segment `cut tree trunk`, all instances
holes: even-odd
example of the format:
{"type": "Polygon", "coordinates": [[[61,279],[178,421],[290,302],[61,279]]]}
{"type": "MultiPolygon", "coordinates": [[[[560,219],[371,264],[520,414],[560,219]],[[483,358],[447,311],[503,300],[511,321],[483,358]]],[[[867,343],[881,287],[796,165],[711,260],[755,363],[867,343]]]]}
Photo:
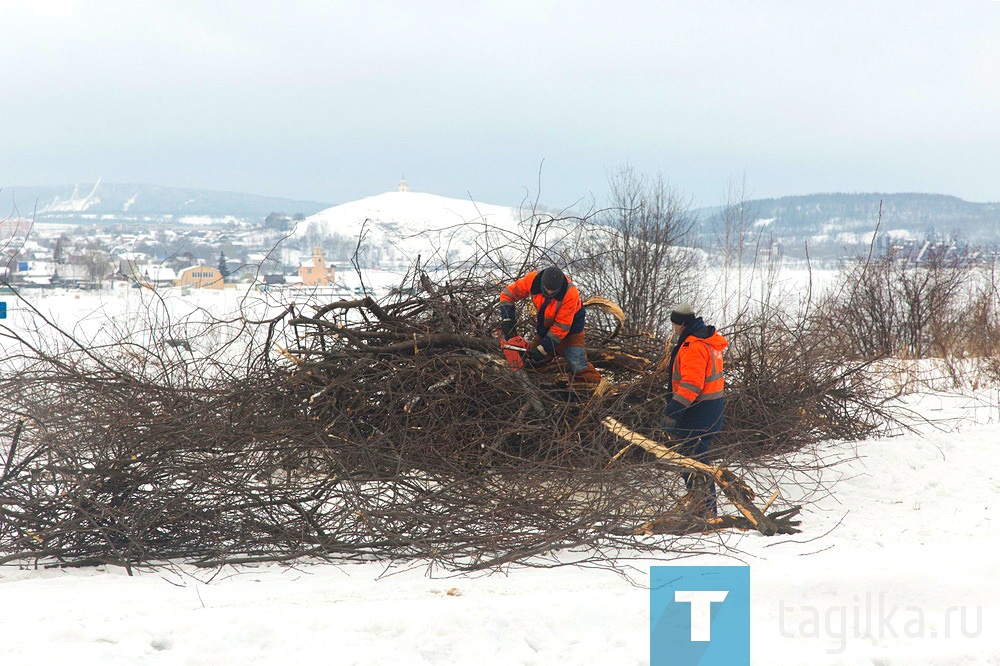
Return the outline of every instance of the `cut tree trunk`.
{"type": "Polygon", "coordinates": [[[664,445],[633,431],[611,417],[607,417],[602,421],[606,428],[632,445],[637,445],[658,458],[667,465],[706,476],[714,481],[730,501],[754,528],[765,536],[771,536],[781,531],[775,523],[753,504],[754,493],[745,483],[726,468],[713,466],[680,454],[664,445]]]}

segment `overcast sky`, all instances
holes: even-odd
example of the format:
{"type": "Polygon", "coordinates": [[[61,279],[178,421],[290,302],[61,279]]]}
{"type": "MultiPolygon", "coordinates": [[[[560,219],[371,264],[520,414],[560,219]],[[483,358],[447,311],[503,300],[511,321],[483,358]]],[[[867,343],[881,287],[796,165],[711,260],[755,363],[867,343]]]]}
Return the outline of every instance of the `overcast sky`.
{"type": "Polygon", "coordinates": [[[627,163],[643,173],[659,174],[697,206],[720,204],[732,184],[745,182],[749,198],[828,192],[936,192],[976,201],[1000,201],[1000,3],[995,0],[826,0],[486,1],[177,0],[0,0],[0,44],[4,92],[0,105],[0,186],[57,185],[103,181],[206,188],[341,203],[395,189],[401,176],[417,191],[511,206],[526,196],[557,207],[607,195],[608,173],[627,163]]]}

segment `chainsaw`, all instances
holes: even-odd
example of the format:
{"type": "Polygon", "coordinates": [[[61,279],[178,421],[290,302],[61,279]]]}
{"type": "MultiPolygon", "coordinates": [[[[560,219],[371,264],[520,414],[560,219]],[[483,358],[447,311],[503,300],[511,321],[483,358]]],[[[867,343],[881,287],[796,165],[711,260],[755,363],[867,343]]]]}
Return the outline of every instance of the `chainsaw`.
{"type": "Polygon", "coordinates": [[[503,332],[497,328],[497,335],[500,342],[501,348],[508,364],[513,369],[520,369],[524,367],[524,355],[528,350],[528,342],[518,334],[508,339],[504,338],[503,332]]]}

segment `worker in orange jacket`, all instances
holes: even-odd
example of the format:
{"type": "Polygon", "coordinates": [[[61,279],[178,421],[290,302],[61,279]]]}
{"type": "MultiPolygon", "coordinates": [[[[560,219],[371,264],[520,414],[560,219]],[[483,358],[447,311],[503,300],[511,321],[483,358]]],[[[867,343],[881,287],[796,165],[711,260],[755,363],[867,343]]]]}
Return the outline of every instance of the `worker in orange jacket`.
{"type": "Polygon", "coordinates": [[[536,337],[529,348],[528,366],[535,367],[546,365],[555,355],[564,357],[573,379],[588,383],[600,383],[601,375],[588,360],[584,346],[585,311],[579,291],[557,266],[551,266],[541,271],[532,271],[505,287],[500,293],[500,327],[505,339],[513,337],[517,325],[515,303],[529,297],[533,300],[537,313],[535,329],[536,337]]]}
{"type": "MultiPolygon", "coordinates": [[[[722,427],[724,403],[723,351],[728,345],[726,338],[717,332],[714,326],[706,325],[701,317],[696,316],[690,304],[682,303],[671,312],[675,343],[671,351],[669,366],[671,370],[671,396],[663,411],[661,427],[681,443],[679,452],[702,462],[707,462],[711,442],[722,427]]],[[[696,500],[703,505],[695,508],[706,517],[717,515],[717,502],[715,484],[700,475],[682,474],[689,493],[702,495],[696,500]]]]}

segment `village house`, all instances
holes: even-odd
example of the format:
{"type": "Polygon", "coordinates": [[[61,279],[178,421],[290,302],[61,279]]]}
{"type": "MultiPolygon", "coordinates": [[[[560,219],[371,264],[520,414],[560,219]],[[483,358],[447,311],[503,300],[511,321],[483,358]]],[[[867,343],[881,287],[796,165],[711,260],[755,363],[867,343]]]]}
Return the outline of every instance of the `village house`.
{"type": "Polygon", "coordinates": [[[31,233],[33,226],[32,220],[20,218],[7,217],[0,219],[0,238],[9,239],[16,238],[27,238],[31,233]]]}
{"type": "Polygon", "coordinates": [[[121,252],[116,254],[118,261],[118,273],[126,278],[135,282],[141,281],[144,274],[150,266],[151,263],[147,254],[136,252],[121,252]]]}
{"type": "Polygon", "coordinates": [[[175,286],[215,289],[220,289],[224,288],[224,281],[221,273],[218,269],[211,267],[198,265],[196,266],[191,266],[180,271],[175,286]]]}
{"type": "Polygon", "coordinates": [[[326,263],[323,248],[313,248],[313,254],[310,259],[300,264],[298,271],[298,276],[301,280],[301,284],[308,286],[326,285],[334,283],[335,273],[335,267],[326,263]]]}
{"type": "Polygon", "coordinates": [[[173,269],[161,264],[151,264],[144,269],[141,278],[136,281],[143,285],[156,288],[163,287],[170,287],[175,285],[179,279],[177,274],[173,269]]]}

